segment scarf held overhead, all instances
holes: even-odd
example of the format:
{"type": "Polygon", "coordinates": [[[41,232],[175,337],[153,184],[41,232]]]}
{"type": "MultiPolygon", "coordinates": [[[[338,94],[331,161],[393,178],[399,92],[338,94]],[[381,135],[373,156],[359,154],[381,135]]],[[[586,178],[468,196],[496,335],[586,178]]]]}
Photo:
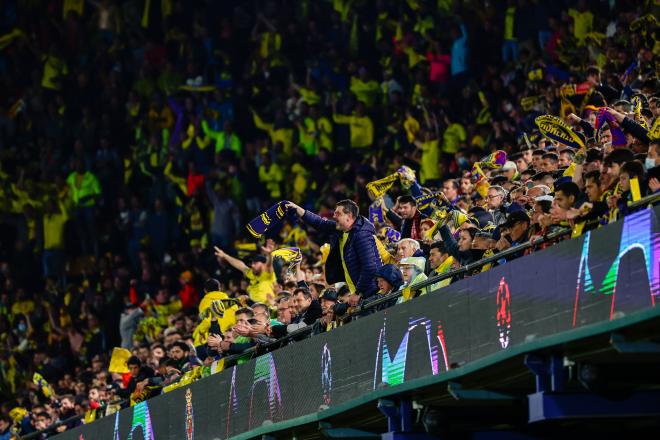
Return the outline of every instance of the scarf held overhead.
{"type": "Polygon", "coordinates": [[[549,138],[555,141],[575,149],[581,149],[586,147],[583,141],[564,121],[557,117],[552,115],[543,115],[536,118],[535,122],[544,136],[549,138]]]}
{"type": "Polygon", "coordinates": [[[368,183],[366,187],[369,195],[374,200],[375,200],[385,195],[385,194],[394,184],[398,180],[400,181],[402,186],[407,189],[411,187],[416,180],[415,171],[406,166],[402,166],[397,171],[397,172],[383,178],[368,183]]]}
{"type": "Polygon", "coordinates": [[[259,238],[264,234],[272,227],[278,224],[283,219],[287,212],[286,206],[289,201],[283,200],[272,206],[263,213],[251,220],[246,226],[246,228],[254,238],[259,238]]]}

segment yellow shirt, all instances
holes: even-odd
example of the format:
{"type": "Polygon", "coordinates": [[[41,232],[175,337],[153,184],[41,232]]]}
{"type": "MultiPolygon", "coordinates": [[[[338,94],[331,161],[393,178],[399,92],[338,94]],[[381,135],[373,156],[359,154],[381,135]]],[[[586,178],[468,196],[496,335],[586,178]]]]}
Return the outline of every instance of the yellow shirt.
{"type": "Polygon", "coordinates": [[[344,253],[343,249],[348,239],[349,232],[343,232],[340,238],[339,247],[340,245],[340,255],[344,272],[345,278],[346,283],[351,293],[356,293],[356,288],[354,283],[350,276],[348,269],[345,263],[344,257],[344,253]]]}
{"type": "Polygon", "coordinates": [[[372,80],[366,82],[356,77],[351,77],[350,91],[355,95],[357,99],[365,104],[368,108],[372,108],[376,103],[379,97],[380,89],[378,83],[372,80]]]}
{"type": "Polygon", "coordinates": [[[271,139],[271,142],[274,146],[277,142],[281,142],[283,147],[283,152],[285,156],[290,156],[292,152],[293,128],[277,128],[276,130],[274,123],[267,123],[262,120],[256,112],[253,112],[253,119],[256,128],[267,132],[271,139]]]}
{"type": "Polygon", "coordinates": [[[176,313],[181,310],[182,306],[181,299],[176,300],[166,304],[154,304],[153,309],[156,313],[156,318],[161,326],[166,327],[168,324],[168,317],[176,313]]]}
{"type": "Polygon", "coordinates": [[[421,169],[420,170],[420,180],[422,184],[429,180],[440,179],[439,158],[439,142],[436,138],[435,140],[427,141],[422,143],[421,169]]]}
{"type": "Polygon", "coordinates": [[[44,67],[41,84],[44,88],[55,90],[59,90],[61,86],[60,83],[60,77],[65,75],[68,73],[68,69],[64,61],[54,56],[48,55],[43,56],[44,67]]]}
{"type": "Polygon", "coordinates": [[[84,0],[63,0],[62,10],[63,14],[61,18],[66,19],[69,12],[73,12],[79,16],[83,16],[84,6],[84,0]]]}
{"type": "Polygon", "coordinates": [[[65,225],[68,220],[68,215],[64,212],[60,213],[43,215],[44,250],[63,249],[64,247],[64,229],[65,225]]]}
{"type": "Polygon", "coordinates": [[[443,139],[443,152],[445,153],[452,154],[457,152],[459,148],[459,144],[466,141],[466,133],[464,128],[461,124],[455,123],[450,124],[444,132],[443,139]]]}
{"type": "Polygon", "coordinates": [[[13,315],[28,314],[34,311],[35,305],[34,301],[30,300],[23,300],[17,302],[12,305],[11,311],[13,315]]]}
{"type": "Polygon", "coordinates": [[[350,137],[351,147],[356,148],[363,148],[370,147],[373,142],[373,136],[374,132],[372,120],[367,116],[363,116],[361,117],[353,115],[349,116],[345,115],[337,115],[338,114],[332,116],[336,123],[343,124],[350,124],[350,137]]]}
{"type": "Polygon", "coordinates": [[[514,23],[516,8],[513,6],[506,9],[504,25],[504,40],[515,40],[514,33],[514,23]]]}
{"type": "Polygon", "coordinates": [[[332,151],[333,149],[332,137],[331,137],[333,129],[332,124],[327,117],[321,117],[315,121],[316,129],[319,134],[319,139],[320,147],[325,149],[328,151],[332,151]]]}
{"type": "Polygon", "coordinates": [[[280,50],[282,42],[281,34],[274,32],[263,32],[259,37],[259,54],[261,58],[266,59],[270,57],[280,50]]]}
{"type": "Polygon", "coordinates": [[[259,275],[255,275],[251,268],[245,274],[250,283],[247,289],[250,299],[255,302],[268,303],[268,297],[273,295],[273,285],[276,281],[276,277],[274,273],[265,271],[259,275]]]}
{"type": "MultiPolygon", "coordinates": [[[[430,278],[447,273],[451,270],[451,266],[453,265],[454,261],[453,257],[449,256],[430,274],[429,278],[430,278]]],[[[447,278],[431,285],[429,291],[432,292],[448,285],[451,283],[451,278],[447,278]]]]}
{"type": "Polygon", "coordinates": [[[588,33],[591,32],[593,25],[593,15],[590,11],[580,12],[575,9],[569,9],[568,15],[573,18],[574,22],[574,37],[580,41],[583,41],[588,33]]]}
{"type": "Polygon", "coordinates": [[[416,119],[409,115],[404,122],[403,126],[406,132],[408,142],[411,143],[414,141],[417,133],[420,129],[420,123],[416,119]]]}
{"type": "Polygon", "coordinates": [[[259,167],[258,174],[260,182],[265,185],[270,195],[274,199],[281,199],[281,192],[280,183],[283,179],[283,173],[278,164],[272,163],[268,168],[263,164],[259,167]]]}

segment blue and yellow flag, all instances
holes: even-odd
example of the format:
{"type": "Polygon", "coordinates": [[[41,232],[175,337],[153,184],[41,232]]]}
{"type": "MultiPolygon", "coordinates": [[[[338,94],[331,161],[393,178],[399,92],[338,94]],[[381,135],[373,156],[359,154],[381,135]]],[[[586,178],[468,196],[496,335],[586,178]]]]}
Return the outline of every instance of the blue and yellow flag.
{"type": "Polygon", "coordinates": [[[54,396],[55,394],[51,386],[39,372],[35,372],[32,379],[33,383],[37,386],[40,392],[48,399],[54,396]]]}
{"type": "Polygon", "coordinates": [[[637,95],[632,97],[631,102],[633,108],[635,120],[637,122],[645,129],[648,131],[649,127],[645,119],[641,113],[643,105],[642,100],[639,95],[637,95]]]}
{"type": "Polygon", "coordinates": [[[498,169],[502,167],[506,163],[507,159],[507,155],[505,151],[500,150],[496,150],[496,151],[492,153],[481,159],[480,163],[483,168],[494,169],[498,169]]]}
{"type": "Polygon", "coordinates": [[[280,223],[279,222],[283,219],[287,212],[286,205],[289,201],[283,200],[272,206],[265,212],[261,214],[249,222],[246,227],[250,234],[256,238],[259,238],[273,226],[280,223]]]}
{"type": "Polygon", "coordinates": [[[382,198],[379,198],[369,205],[369,219],[372,223],[376,224],[380,224],[384,223],[384,217],[383,202],[382,198]]]}
{"type": "Polygon", "coordinates": [[[273,259],[274,258],[281,258],[284,262],[288,264],[287,272],[293,273],[296,265],[302,262],[302,254],[299,248],[293,247],[286,247],[273,251],[271,255],[273,259]]]}
{"type": "Polygon", "coordinates": [[[537,117],[534,121],[543,135],[555,141],[575,149],[580,149],[585,148],[584,142],[564,121],[557,117],[552,115],[543,115],[537,117]]]}

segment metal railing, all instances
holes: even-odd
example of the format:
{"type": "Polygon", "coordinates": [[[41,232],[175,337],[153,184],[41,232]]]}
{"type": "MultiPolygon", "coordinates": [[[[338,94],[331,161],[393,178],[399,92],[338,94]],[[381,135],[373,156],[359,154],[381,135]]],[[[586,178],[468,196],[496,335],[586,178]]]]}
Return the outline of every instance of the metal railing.
{"type": "MultiPolygon", "coordinates": [[[[561,228],[535,240],[522,243],[488,257],[479,260],[449,272],[432,277],[409,287],[413,292],[435,284],[444,280],[467,274],[488,264],[495,263],[501,260],[571,233],[572,228],[561,228]]],[[[258,352],[268,352],[278,348],[293,340],[306,337],[316,329],[316,325],[312,324],[290,333],[274,341],[251,347],[240,353],[224,357],[225,368],[243,358],[254,355],[258,352]]],[[[401,297],[405,289],[400,289],[395,292],[362,303],[341,318],[345,323],[363,316],[379,305],[388,303],[401,297]]],[[[627,206],[626,213],[627,214],[639,208],[645,208],[660,202],[660,192],[645,197],[627,206]]],[[[34,432],[20,438],[20,440],[28,440],[37,438],[41,434],[51,432],[59,426],[81,419],[85,416],[75,416],[56,423],[43,430],[34,432]]],[[[123,404],[128,400],[123,400],[106,404],[103,409],[112,404],[123,404]]]]}
{"type": "MultiPolygon", "coordinates": [[[[72,422],[76,422],[84,418],[85,414],[81,415],[75,415],[63,420],[60,420],[41,430],[30,433],[23,436],[19,437],[19,440],[29,440],[39,438],[42,434],[46,434],[49,436],[59,434],[59,433],[52,432],[62,425],[66,425],[72,422]]],[[[101,410],[101,411],[105,412],[108,407],[114,405],[120,405],[120,409],[129,399],[122,399],[109,402],[105,403],[98,408],[97,411],[101,410]]]]}
{"type": "MultiPolygon", "coordinates": [[[[495,254],[446,273],[435,276],[409,287],[413,292],[435,284],[444,280],[464,275],[484,266],[496,262],[524,251],[572,233],[572,228],[561,228],[535,240],[525,242],[495,254]]],[[[272,342],[249,348],[238,354],[229,355],[225,359],[225,365],[252,354],[259,350],[269,351],[282,345],[293,339],[297,339],[314,331],[315,324],[297,330],[272,342]]],[[[400,289],[391,293],[360,304],[349,313],[341,317],[342,321],[347,322],[362,316],[376,306],[396,300],[403,295],[404,290],[400,289]]],[[[627,206],[628,213],[639,208],[645,208],[660,201],[660,192],[645,197],[627,206]]]]}
{"type": "MultiPolygon", "coordinates": [[[[572,233],[572,228],[561,228],[532,241],[528,241],[474,262],[449,272],[432,277],[409,287],[413,292],[435,284],[439,282],[469,273],[488,264],[494,263],[523,251],[572,233]]],[[[349,313],[341,317],[343,321],[347,322],[360,317],[367,311],[381,304],[395,300],[403,295],[404,290],[400,289],[395,292],[371,300],[359,305],[349,313]]],[[[273,342],[259,345],[262,350],[268,351],[289,341],[311,333],[315,329],[313,324],[297,330],[273,342]]],[[[627,212],[652,205],[660,201],[660,192],[645,197],[628,205],[627,212]]],[[[241,353],[225,357],[225,366],[229,362],[235,361],[247,355],[256,352],[257,347],[251,347],[241,353]]]]}

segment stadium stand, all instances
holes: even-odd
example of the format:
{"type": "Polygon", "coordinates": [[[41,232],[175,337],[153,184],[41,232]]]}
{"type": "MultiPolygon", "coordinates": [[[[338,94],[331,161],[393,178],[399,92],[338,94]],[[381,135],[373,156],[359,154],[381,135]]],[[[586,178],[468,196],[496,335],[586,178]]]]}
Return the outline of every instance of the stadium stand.
{"type": "Polygon", "coordinates": [[[409,431],[412,400],[424,407],[425,432],[439,436],[443,397],[472,402],[506,416],[507,428],[563,416],[548,409],[565,403],[547,392],[569,393],[575,385],[592,392],[618,380],[629,404],[610,408],[598,397],[571,394],[566,417],[657,414],[645,368],[656,363],[657,319],[654,309],[659,287],[657,209],[660,186],[659,30],[657,2],[590,1],[260,0],[256,1],[110,0],[3,1],[0,7],[0,224],[0,439],[23,438],[121,436],[139,426],[143,435],[245,437],[297,429],[334,434],[409,431]],[[406,351],[384,342],[387,334],[418,327],[409,357],[420,367],[405,368],[406,351]],[[224,418],[195,429],[192,408],[216,399],[224,418]],[[634,381],[619,380],[616,367],[594,354],[600,350],[639,368],[634,381]],[[364,415],[364,423],[340,418],[348,410],[364,415]],[[422,361],[425,328],[430,361],[422,361]],[[598,414],[579,413],[579,407],[598,407],[598,414]],[[365,376],[350,383],[351,367],[365,376]],[[253,399],[262,382],[269,392],[253,399]],[[494,376],[504,384],[488,386],[494,376]]]}

